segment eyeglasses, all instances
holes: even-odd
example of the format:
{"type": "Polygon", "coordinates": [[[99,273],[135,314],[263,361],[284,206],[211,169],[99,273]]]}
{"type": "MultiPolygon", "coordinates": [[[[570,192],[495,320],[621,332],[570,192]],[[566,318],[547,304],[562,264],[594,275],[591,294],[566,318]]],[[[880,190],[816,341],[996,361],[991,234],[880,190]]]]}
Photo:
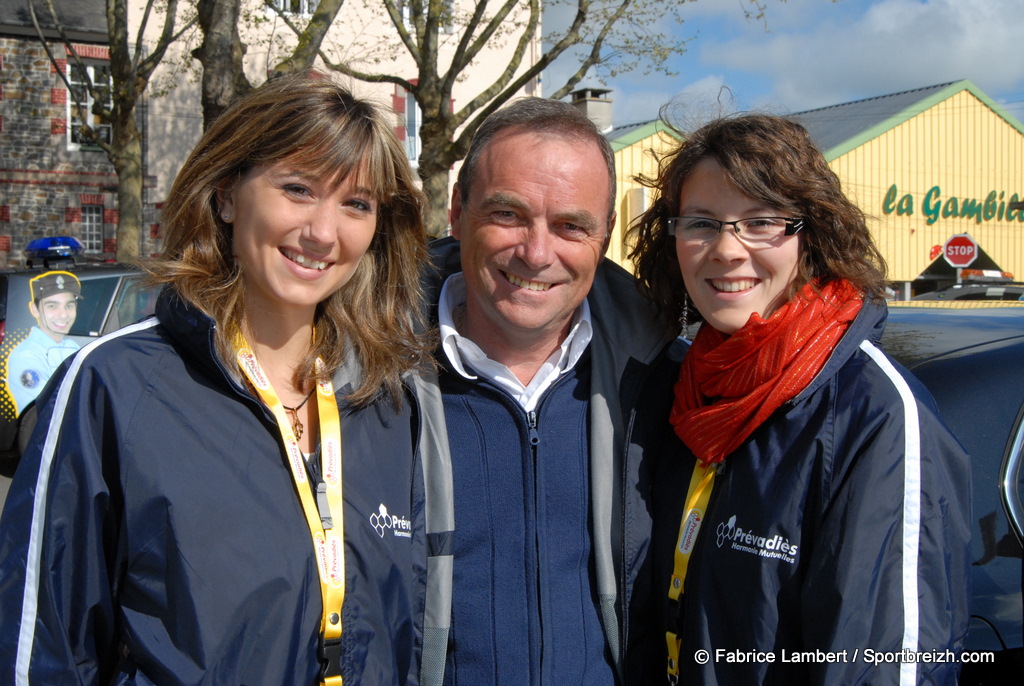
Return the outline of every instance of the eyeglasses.
{"type": "Polygon", "coordinates": [[[780,238],[794,235],[804,228],[805,224],[803,218],[758,217],[729,222],[703,217],[674,217],[667,220],[668,235],[675,236],[677,240],[697,245],[706,245],[716,240],[726,226],[733,226],[737,239],[749,247],[756,249],[771,247],[772,242],[780,238]]]}

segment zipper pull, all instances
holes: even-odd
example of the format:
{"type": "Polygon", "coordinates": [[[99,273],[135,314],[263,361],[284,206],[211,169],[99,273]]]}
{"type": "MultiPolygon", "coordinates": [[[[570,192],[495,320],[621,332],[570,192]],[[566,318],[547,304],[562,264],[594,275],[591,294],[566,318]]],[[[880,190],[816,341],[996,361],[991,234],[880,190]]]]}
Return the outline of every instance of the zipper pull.
{"type": "Polygon", "coordinates": [[[531,446],[536,446],[539,444],[540,440],[539,434],[536,429],[537,425],[537,415],[535,411],[531,411],[527,413],[527,417],[529,430],[529,437],[531,446]]]}

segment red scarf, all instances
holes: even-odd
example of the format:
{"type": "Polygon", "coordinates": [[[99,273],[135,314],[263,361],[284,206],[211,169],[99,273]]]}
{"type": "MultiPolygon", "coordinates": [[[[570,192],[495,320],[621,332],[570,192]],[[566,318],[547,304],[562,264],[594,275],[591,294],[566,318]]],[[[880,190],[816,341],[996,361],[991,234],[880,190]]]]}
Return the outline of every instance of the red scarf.
{"type": "Polygon", "coordinates": [[[765,321],[755,312],[741,329],[729,336],[706,324],[701,326],[683,363],[675,390],[675,400],[670,419],[677,434],[699,459],[706,463],[720,462],[739,447],[776,409],[802,391],[822,368],[863,304],[862,296],[848,281],[835,281],[822,288],[818,294],[809,284],[765,321]]]}

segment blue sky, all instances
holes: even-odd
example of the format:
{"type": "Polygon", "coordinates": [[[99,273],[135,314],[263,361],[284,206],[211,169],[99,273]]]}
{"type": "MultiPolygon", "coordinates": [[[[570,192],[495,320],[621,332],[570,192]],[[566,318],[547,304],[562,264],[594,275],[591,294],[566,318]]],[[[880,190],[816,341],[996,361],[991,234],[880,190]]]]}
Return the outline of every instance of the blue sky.
{"type": "MultiPolygon", "coordinates": [[[[667,31],[680,40],[690,39],[688,51],[670,63],[675,76],[634,72],[605,82],[589,77],[582,85],[612,88],[614,124],[621,125],[655,119],[661,106],[672,101],[684,112],[701,113],[753,109],[782,113],[799,111],[963,79],[968,79],[1019,120],[1024,120],[1024,0],[815,0],[763,0],[767,14],[763,20],[745,19],[743,9],[751,0],[697,0],[683,6],[684,23],[667,25],[667,31]]],[[[545,91],[552,90],[565,70],[557,62],[544,75],[545,91]]]]}

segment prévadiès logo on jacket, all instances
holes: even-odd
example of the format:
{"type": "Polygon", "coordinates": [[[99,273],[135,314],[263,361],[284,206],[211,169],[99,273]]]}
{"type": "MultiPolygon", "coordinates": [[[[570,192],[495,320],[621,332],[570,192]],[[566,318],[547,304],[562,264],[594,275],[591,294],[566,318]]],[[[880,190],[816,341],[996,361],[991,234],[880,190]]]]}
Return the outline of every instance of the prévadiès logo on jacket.
{"type": "Polygon", "coordinates": [[[387,507],[381,503],[377,512],[370,515],[368,519],[370,523],[382,539],[387,531],[391,531],[395,537],[412,538],[412,522],[407,517],[403,516],[390,514],[387,507]]]}
{"type": "Polygon", "coordinates": [[[790,542],[788,538],[778,534],[772,534],[766,535],[749,530],[744,530],[736,524],[738,516],[734,515],[727,521],[719,523],[716,532],[717,536],[716,543],[720,549],[727,544],[732,550],[757,555],[765,558],[778,559],[790,564],[795,564],[799,546],[790,542]]]}

